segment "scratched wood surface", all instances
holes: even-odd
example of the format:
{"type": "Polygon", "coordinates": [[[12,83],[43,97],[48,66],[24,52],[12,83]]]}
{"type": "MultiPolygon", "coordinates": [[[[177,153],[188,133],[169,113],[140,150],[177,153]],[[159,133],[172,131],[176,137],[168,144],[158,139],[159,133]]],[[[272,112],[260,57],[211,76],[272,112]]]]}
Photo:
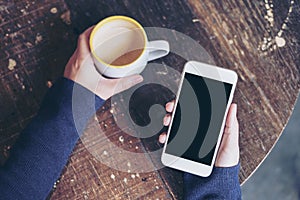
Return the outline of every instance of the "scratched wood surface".
{"type": "MultiPolygon", "coordinates": [[[[238,116],[240,125],[241,166],[240,181],[244,182],[255,170],[275,144],[288,120],[299,92],[300,84],[300,72],[299,49],[300,29],[299,20],[300,8],[299,1],[262,0],[256,1],[242,0],[218,1],[198,0],[178,1],[174,0],[162,1],[105,1],[81,0],[77,1],[50,0],[46,1],[0,1],[0,100],[0,165],[9,157],[9,152],[21,131],[36,113],[46,91],[62,73],[65,65],[76,45],[77,36],[86,28],[111,15],[126,15],[134,18],[146,27],[162,27],[175,30],[190,36],[210,54],[212,60],[198,56],[200,60],[234,70],[240,75],[234,101],[238,103],[238,116]]],[[[97,113],[96,117],[92,118],[81,139],[77,144],[60,178],[55,184],[49,199],[181,199],[183,190],[182,173],[168,168],[161,168],[159,158],[161,146],[157,143],[158,131],[147,138],[139,139],[141,132],[134,128],[135,123],[141,126],[149,124],[148,108],[155,103],[163,105],[175,96],[167,89],[154,84],[137,89],[131,102],[130,113],[126,113],[127,105],[124,99],[128,93],[121,94],[106,103],[97,113]]],[[[144,74],[164,80],[167,85],[177,85],[180,77],[164,66],[159,74],[144,74]]],[[[168,57],[155,61],[166,66],[171,66],[180,72],[186,60],[171,53],[168,57]]],[[[152,120],[161,120],[164,113],[162,109],[158,109],[152,120]]],[[[185,48],[187,56],[197,60],[197,53],[185,48]]],[[[173,36],[167,35],[165,39],[173,36]]]]}

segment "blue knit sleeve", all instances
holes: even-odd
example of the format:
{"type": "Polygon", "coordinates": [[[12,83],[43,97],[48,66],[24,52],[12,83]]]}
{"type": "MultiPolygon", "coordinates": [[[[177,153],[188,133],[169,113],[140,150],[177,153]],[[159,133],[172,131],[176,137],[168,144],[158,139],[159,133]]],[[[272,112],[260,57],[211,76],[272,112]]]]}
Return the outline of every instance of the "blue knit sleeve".
{"type": "Polygon", "coordinates": [[[209,177],[201,177],[187,173],[184,174],[184,191],[185,199],[195,199],[200,200],[204,199],[221,200],[241,200],[241,190],[238,177],[239,169],[240,165],[239,164],[233,167],[223,168],[215,167],[212,173],[209,177]]]}
{"type": "Polygon", "coordinates": [[[45,97],[38,113],[28,126],[24,129],[12,150],[9,158],[5,164],[0,169],[0,199],[4,199],[8,200],[45,199],[51,190],[54,183],[59,177],[61,172],[67,161],[70,154],[83,131],[89,119],[104,102],[103,100],[85,88],[66,78],[61,78],[49,90],[45,97]],[[74,111],[79,117],[75,118],[74,111]]]}

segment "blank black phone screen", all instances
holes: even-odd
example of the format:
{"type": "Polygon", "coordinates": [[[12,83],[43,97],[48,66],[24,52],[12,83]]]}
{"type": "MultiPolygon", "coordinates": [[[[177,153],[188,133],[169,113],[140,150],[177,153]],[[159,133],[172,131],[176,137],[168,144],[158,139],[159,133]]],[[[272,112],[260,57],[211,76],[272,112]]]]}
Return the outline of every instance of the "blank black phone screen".
{"type": "Polygon", "coordinates": [[[232,86],[231,84],[208,78],[199,76],[193,74],[185,73],[185,75],[182,86],[173,120],[167,145],[165,152],[172,155],[208,165],[212,165],[211,164],[224,117],[232,86]]]}

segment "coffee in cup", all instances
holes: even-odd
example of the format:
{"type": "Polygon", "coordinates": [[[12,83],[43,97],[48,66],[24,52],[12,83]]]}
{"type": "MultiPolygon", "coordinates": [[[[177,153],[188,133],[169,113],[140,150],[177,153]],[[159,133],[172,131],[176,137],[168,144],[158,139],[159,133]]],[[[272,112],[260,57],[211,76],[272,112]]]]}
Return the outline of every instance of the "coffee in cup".
{"type": "Polygon", "coordinates": [[[108,77],[117,78],[141,73],[147,64],[147,62],[164,56],[169,53],[169,45],[167,41],[162,40],[148,41],[146,33],[142,26],[138,22],[131,18],[124,16],[112,16],[100,21],[93,30],[90,37],[90,47],[95,66],[100,73],[108,77]]]}

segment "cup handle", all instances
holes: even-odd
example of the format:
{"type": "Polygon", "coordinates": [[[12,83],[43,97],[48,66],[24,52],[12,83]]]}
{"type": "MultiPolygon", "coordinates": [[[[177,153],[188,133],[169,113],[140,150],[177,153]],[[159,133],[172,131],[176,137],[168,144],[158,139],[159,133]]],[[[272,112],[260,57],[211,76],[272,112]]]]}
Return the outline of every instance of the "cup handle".
{"type": "Polygon", "coordinates": [[[169,52],[169,43],[167,41],[163,40],[158,40],[154,41],[150,41],[148,44],[149,54],[148,61],[151,61],[162,57],[167,55],[169,52]]]}

